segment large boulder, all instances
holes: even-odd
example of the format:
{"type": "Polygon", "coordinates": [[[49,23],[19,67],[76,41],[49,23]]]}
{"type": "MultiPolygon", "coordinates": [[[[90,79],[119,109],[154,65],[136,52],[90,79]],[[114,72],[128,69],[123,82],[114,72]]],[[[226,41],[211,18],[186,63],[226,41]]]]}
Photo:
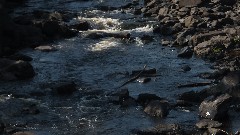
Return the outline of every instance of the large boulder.
{"type": "Polygon", "coordinates": [[[28,62],[27,62],[20,60],[16,61],[7,59],[0,59],[0,80],[17,80],[28,79],[34,77],[35,73],[33,68],[31,64],[28,62]]]}
{"type": "Polygon", "coordinates": [[[232,99],[232,97],[228,94],[224,94],[215,98],[207,99],[202,102],[199,108],[199,112],[200,116],[207,119],[216,120],[221,120],[226,118],[228,110],[230,106],[232,99]]]}

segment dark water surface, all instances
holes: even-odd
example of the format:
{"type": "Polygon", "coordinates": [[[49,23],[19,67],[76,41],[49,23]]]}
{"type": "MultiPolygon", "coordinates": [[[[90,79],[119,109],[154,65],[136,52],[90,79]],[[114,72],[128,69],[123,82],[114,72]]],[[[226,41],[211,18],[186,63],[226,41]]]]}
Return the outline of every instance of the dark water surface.
{"type": "Polygon", "coordinates": [[[201,79],[195,76],[200,73],[210,71],[209,64],[197,58],[185,59],[177,58],[177,49],[168,47],[164,47],[160,45],[161,37],[155,36],[154,42],[144,43],[139,37],[143,35],[152,35],[152,27],[156,22],[131,14],[131,10],[126,10],[125,13],[119,10],[105,12],[93,7],[105,6],[113,6],[117,7],[128,4],[127,0],[92,0],[87,1],[69,0],[29,0],[26,5],[16,10],[16,15],[30,12],[34,10],[63,11],[67,11],[76,13],[80,16],[69,23],[85,20],[91,22],[93,29],[86,32],[80,32],[78,37],[56,41],[51,44],[59,50],[55,52],[41,52],[29,49],[22,50],[23,53],[33,58],[32,64],[37,74],[32,80],[18,82],[2,83],[1,87],[3,91],[7,91],[14,97],[6,97],[4,99],[13,98],[21,103],[26,101],[30,101],[38,104],[40,108],[40,114],[36,115],[28,115],[23,117],[18,115],[13,115],[5,116],[11,118],[10,123],[28,123],[24,130],[30,130],[39,135],[51,135],[108,134],[121,135],[129,134],[131,130],[135,129],[146,128],[157,125],[159,123],[179,123],[187,128],[192,127],[198,121],[198,116],[196,111],[182,109],[182,108],[171,110],[170,114],[165,118],[161,119],[151,118],[144,113],[142,106],[124,108],[108,102],[106,94],[115,90],[119,86],[129,79],[127,73],[131,73],[132,70],[140,70],[146,64],[148,68],[156,68],[158,76],[152,78],[151,82],[144,84],[134,82],[124,86],[129,89],[130,95],[135,98],[141,93],[152,93],[167,99],[171,102],[175,102],[177,95],[186,91],[203,89],[205,87],[195,88],[187,88],[179,89],[175,86],[179,84],[184,84],[192,82],[203,82],[210,81],[201,79]],[[52,96],[50,93],[40,97],[28,96],[34,93],[40,92],[49,93],[51,85],[58,82],[60,80],[71,80],[76,82],[79,91],[75,92],[72,96],[64,97],[52,96]],[[119,31],[130,32],[134,40],[130,41],[112,38],[105,38],[96,40],[83,38],[82,35],[99,30],[109,32],[117,32],[119,31]],[[188,65],[193,69],[188,72],[181,71],[181,66],[188,65]]]}

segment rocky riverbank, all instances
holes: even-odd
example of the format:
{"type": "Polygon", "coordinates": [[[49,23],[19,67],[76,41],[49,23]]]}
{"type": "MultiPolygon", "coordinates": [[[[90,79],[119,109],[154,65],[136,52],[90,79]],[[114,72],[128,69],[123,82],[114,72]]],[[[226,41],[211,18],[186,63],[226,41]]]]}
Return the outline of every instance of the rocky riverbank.
{"type": "MultiPolygon", "coordinates": [[[[107,95],[109,102],[119,105],[125,108],[133,106],[141,106],[143,110],[149,117],[158,118],[164,118],[168,116],[170,111],[179,108],[185,108],[188,110],[198,110],[200,118],[198,122],[189,129],[179,124],[174,123],[170,124],[160,124],[154,127],[147,129],[134,129],[130,133],[140,135],[151,134],[232,134],[230,130],[227,130],[231,112],[239,112],[240,96],[239,92],[240,74],[239,70],[240,38],[240,9],[239,2],[235,0],[230,1],[224,0],[174,0],[170,1],[164,0],[144,0],[142,6],[139,1],[135,0],[123,6],[117,7],[103,6],[96,7],[101,11],[123,10],[131,10],[134,15],[149,18],[155,18],[158,22],[153,29],[154,36],[159,36],[163,39],[159,42],[164,46],[168,46],[182,48],[177,56],[183,59],[189,59],[194,55],[203,59],[214,63],[213,68],[219,70],[213,73],[203,73],[198,76],[207,79],[215,79],[215,86],[198,91],[191,91],[180,94],[175,103],[169,103],[168,99],[162,98],[154,94],[142,93],[135,99],[129,94],[128,89],[121,89],[114,93],[107,95]]],[[[29,63],[33,58],[17,53],[19,49],[26,48],[30,48],[46,52],[58,50],[49,44],[56,40],[74,37],[79,34],[79,31],[85,31],[92,29],[90,23],[86,21],[82,21],[72,24],[67,23],[73,18],[77,18],[77,14],[63,11],[55,12],[36,10],[31,13],[26,14],[13,18],[10,17],[9,12],[15,7],[25,2],[23,1],[7,1],[1,0],[0,3],[0,68],[0,80],[9,81],[24,80],[33,78],[35,74],[34,67],[29,63]]],[[[18,108],[21,112],[16,112],[17,115],[27,114],[26,116],[39,114],[44,115],[48,115],[47,109],[35,102],[12,98],[11,95],[2,95],[1,99],[8,100],[9,104],[19,102],[18,108]]],[[[58,84],[50,89],[50,94],[63,96],[70,95],[77,90],[75,82],[65,82],[61,83],[57,82],[58,84]]],[[[114,33],[101,31],[96,32],[91,32],[83,37],[94,40],[109,37],[132,40],[134,38],[127,32],[114,33]]],[[[0,126],[0,133],[11,134],[34,134],[30,132],[16,132],[23,129],[18,129],[3,122],[0,126]]],[[[154,37],[145,34],[140,40],[152,43],[154,37]]],[[[144,72],[144,76],[151,76],[156,74],[156,68],[153,72],[144,72]]],[[[45,92],[37,92],[32,95],[45,96],[45,92]]],[[[186,72],[192,69],[188,66],[182,68],[186,72]]],[[[142,82],[148,82],[152,78],[146,78],[142,82]]],[[[2,102],[3,110],[6,106],[2,102]]],[[[19,123],[24,126],[28,124],[19,123]]],[[[135,75],[140,73],[141,69],[135,75]]]]}

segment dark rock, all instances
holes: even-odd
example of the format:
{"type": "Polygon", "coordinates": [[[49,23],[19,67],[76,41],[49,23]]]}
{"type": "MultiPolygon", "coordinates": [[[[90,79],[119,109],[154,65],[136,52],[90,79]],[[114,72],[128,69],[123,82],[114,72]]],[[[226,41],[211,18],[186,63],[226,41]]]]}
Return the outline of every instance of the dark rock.
{"type": "Polygon", "coordinates": [[[144,112],[151,116],[158,117],[165,117],[169,114],[170,106],[168,102],[163,100],[152,100],[152,102],[151,100],[144,109],[144,112]]]}
{"type": "Polygon", "coordinates": [[[182,48],[178,54],[178,57],[185,58],[191,58],[193,54],[193,50],[189,47],[187,46],[183,48],[182,48]]]}
{"type": "Polygon", "coordinates": [[[179,2],[179,6],[182,7],[192,7],[197,6],[203,3],[205,1],[203,0],[180,0],[179,2]]]}
{"type": "Polygon", "coordinates": [[[225,1],[227,0],[213,0],[214,3],[219,3],[223,6],[234,6],[232,5],[236,4],[237,0],[225,1]]]}
{"type": "Polygon", "coordinates": [[[200,116],[209,119],[216,120],[220,120],[225,119],[227,115],[228,109],[230,106],[231,101],[232,97],[228,94],[224,94],[216,98],[208,99],[204,100],[201,104],[199,108],[199,112],[200,116]]]}
{"type": "Polygon", "coordinates": [[[222,126],[222,122],[221,124],[220,122],[207,119],[203,119],[201,120],[200,121],[196,123],[196,126],[200,129],[217,128],[218,128],[222,126]]]}
{"type": "Polygon", "coordinates": [[[86,38],[94,39],[98,39],[108,37],[120,38],[125,39],[129,39],[131,35],[130,34],[130,33],[121,32],[117,33],[113,33],[99,32],[90,32],[92,33],[88,33],[85,37],[86,38]]]}
{"type": "Polygon", "coordinates": [[[70,26],[70,27],[77,30],[82,31],[86,31],[91,28],[90,24],[86,21],[82,21],[77,24],[73,25],[70,26]]]}
{"type": "Polygon", "coordinates": [[[173,32],[171,28],[166,26],[161,26],[163,25],[159,26],[158,26],[153,29],[153,33],[161,34],[165,36],[168,36],[172,34],[173,32]]]}
{"type": "Polygon", "coordinates": [[[184,135],[183,131],[182,130],[179,125],[175,124],[160,124],[152,128],[144,130],[136,130],[132,131],[133,134],[140,135],[184,135]]]}
{"type": "Polygon", "coordinates": [[[205,79],[221,79],[230,72],[229,71],[228,69],[221,69],[223,70],[218,70],[212,73],[203,73],[199,74],[199,77],[205,79]]]}
{"type": "Polygon", "coordinates": [[[76,84],[73,82],[62,82],[58,84],[53,88],[51,89],[53,89],[53,93],[55,93],[61,95],[69,95],[76,91],[77,91],[76,84]]]}
{"type": "Polygon", "coordinates": [[[142,70],[136,70],[132,71],[132,74],[131,75],[133,76],[138,75],[141,71],[143,76],[146,75],[156,74],[156,72],[157,72],[155,68],[152,69],[145,69],[142,73],[142,70]]]}
{"type": "Polygon", "coordinates": [[[190,71],[191,69],[192,68],[187,65],[186,65],[181,68],[181,69],[186,72],[186,71],[190,71]]]}
{"type": "Polygon", "coordinates": [[[182,100],[177,100],[175,105],[173,106],[178,107],[190,107],[194,105],[192,102],[190,102],[182,100]]]}
{"type": "Polygon", "coordinates": [[[61,25],[56,21],[45,21],[47,22],[43,22],[42,25],[42,30],[45,35],[50,38],[60,38],[62,37],[67,38],[75,36],[77,33],[76,31],[70,30],[67,26],[63,25],[61,25]]]}
{"type": "Polygon", "coordinates": [[[130,98],[128,89],[120,89],[122,90],[118,90],[117,92],[110,94],[110,101],[116,104],[122,104],[124,100],[128,99],[129,98],[130,98]]]}
{"type": "Polygon", "coordinates": [[[140,78],[136,80],[141,83],[146,83],[151,81],[151,78],[140,78]]]}
{"type": "Polygon", "coordinates": [[[233,71],[229,73],[225,76],[223,78],[221,81],[226,87],[226,88],[230,88],[238,86],[240,83],[240,71],[233,71]]]}
{"type": "Polygon", "coordinates": [[[163,99],[154,94],[142,93],[143,94],[139,94],[137,100],[138,103],[144,106],[148,104],[150,101],[155,100],[161,100],[163,99]]]}
{"type": "Polygon", "coordinates": [[[197,91],[191,91],[183,93],[184,94],[179,95],[179,100],[181,100],[191,102],[200,102],[204,100],[205,98],[209,96],[206,90],[203,90],[199,92],[197,91]]]}
{"type": "Polygon", "coordinates": [[[5,59],[0,59],[0,76],[1,80],[19,80],[32,78],[35,74],[34,70],[31,64],[27,62],[21,60],[17,61],[5,59]]]}
{"type": "Polygon", "coordinates": [[[129,97],[127,98],[121,101],[123,102],[120,103],[121,107],[126,107],[137,106],[137,103],[135,99],[131,97],[129,97]]]}
{"type": "Polygon", "coordinates": [[[47,45],[43,45],[45,46],[39,46],[34,49],[37,50],[44,52],[48,52],[57,51],[57,49],[55,47],[47,45]]]}

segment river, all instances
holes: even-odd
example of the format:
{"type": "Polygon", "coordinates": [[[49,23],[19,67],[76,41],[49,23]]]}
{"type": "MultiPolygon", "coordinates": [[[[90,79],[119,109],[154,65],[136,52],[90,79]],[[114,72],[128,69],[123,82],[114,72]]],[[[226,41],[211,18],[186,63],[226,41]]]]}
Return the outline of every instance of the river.
{"type": "MultiPolygon", "coordinates": [[[[133,129],[143,129],[154,126],[160,123],[179,123],[186,128],[193,127],[198,120],[197,106],[192,110],[187,110],[183,108],[172,109],[166,118],[153,118],[145,114],[141,106],[123,107],[111,103],[108,99],[107,94],[116,90],[116,88],[129,79],[129,74],[134,70],[141,70],[145,64],[149,68],[156,68],[158,76],[152,77],[150,82],[145,84],[134,82],[123,86],[129,90],[131,96],[135,98],[141,93],[152,93],[166,99],[173,104],[177,100],[177,95],[190,90],[200,90],[205,87],[191,88],[177,88],[177,84],[185,84],[193,82],[209,82],[196,76],[200,73],[207,72],[211,72],[210,64],[198,58],[182,59],[177,57],[178,49],[161,45],[161,36],[152,33],[153,27],[157,22],[152,18],[144,18],[140,15],[133,15],[131,9],[127,10],[100,11],[98,7],[104,6],[119,7],[128,4],[128,0],[90,0],[86,1],[72,0],[29,0],[26,4],[20,7],[15,10],[15,15],[25,14],[35,10],[56,11],[66,11],[78,14],[78,18],[74,18],[68,23],[73,23],[81,20],[85,20],[91,23],[92,29],[87,31],[80,31],[77,37],[55,41],[50,44],[58,49],[54,52],[41,52],[36,50],[28,49],[21,50],[21,53],[25,54],[33,58],[32,64],[37,74],[33,79],[24,81],[12,82],[1,82],[1,89],[10,93],[6,98],[22,99],[37,103],[40,107],[40,114],[33,116],[12,116],[8,123],[27,123],[27,125],[21,128],[32,131],[38,135],[50,135],[109,134],[119,135],[126,134],[130,134],[133,129]],[[64,97],[54,96],[50,94],[49,86],[61,80],[69,80],[73,81],[77,84],[78,90],[73,95],[64,97]],[[113,32],[129,32],[131,35],[131,40],[109,37],[98,39],[89,39],[84,37],[87,33],[96,31],[113,32]],[[144,35],[154,36],[153,41],[149,42],[143,41],[140,37],[144,35]],[[188,72],[181,71],[181,68],[186,65],[190,66],[192,70],[188,72]],[[28,96],[38,92],[46,93],[42,96],[28,96]]],[[[140,0],[140,7],[142,2],[140,0]]]]}

